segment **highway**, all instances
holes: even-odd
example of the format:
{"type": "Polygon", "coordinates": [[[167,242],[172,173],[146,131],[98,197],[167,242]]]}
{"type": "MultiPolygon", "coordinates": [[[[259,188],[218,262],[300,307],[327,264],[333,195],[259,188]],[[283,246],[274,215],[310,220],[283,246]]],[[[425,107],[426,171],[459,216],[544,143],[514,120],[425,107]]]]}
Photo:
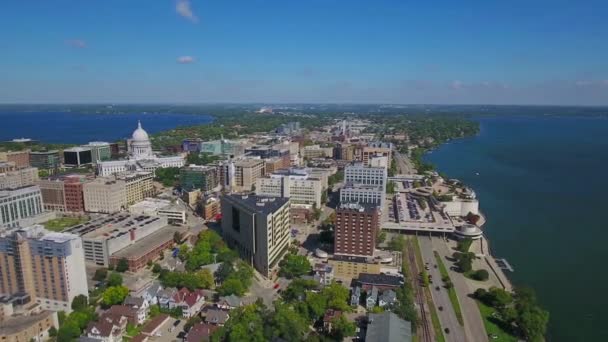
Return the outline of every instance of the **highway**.
{"type": "Polygon", "coordinates": [[[439,269],[433,266],[437,264],[433,251],[432,240],[428,237],[419,236],[418,240],[421,250],[424,264],[428,264],[429,268],[427,271],[430,276],[432,276],[433,282],[430,286],[433,300],[437,308],[442,307],[444,310],[437,310],[437,312],[443,329],[448,328],[450,333],[444,333],[446,341],[463,342],[467,342],[464,329],[458,321],[447,291],[442,285],[441,275],[439,269]],[[439,291],[435,289],[438,285],[439,291]]]}

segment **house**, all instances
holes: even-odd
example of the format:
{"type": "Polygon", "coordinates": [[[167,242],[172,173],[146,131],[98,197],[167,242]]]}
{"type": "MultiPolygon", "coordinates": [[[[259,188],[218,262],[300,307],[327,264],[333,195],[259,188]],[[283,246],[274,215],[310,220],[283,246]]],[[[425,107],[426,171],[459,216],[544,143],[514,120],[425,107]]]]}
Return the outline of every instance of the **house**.
{"type": "Polygon", "coordinates": [[[162,326],[169,320],[170,320],[170,316],[166,314],[159,314],[159,315],[153,318],[141,329],[141,333],[148,336],[152,336],[158,333],[162,326]]]}
{"type": "Polygon", "coordinates": [[[321,284],[325,286],[330,285],[334,278],[334,271],[332,266],[328,264],[316,264],[314,268],[314,280],[321,284]]]}
{"type": "Polygon", "coordinates": [[[380,295],[379,300],[379,306],[382,307],[389,306],[395,304],[397,300],[396,292],[392,290],[386,290],[380,295]]]}
{"type": "Polygon", "coordinates": [[[239,307],[243,305],[243,301],[242,298],[235,295],[230,295],[228,296],[224,296],[219,298],[219,301],[215,304],[218,308],[226,310],[230,310],[239,307]]]}
{"type": "Polygon", "coordinates": [[[198,313],[201,309],[204,304],[204,296],[200,290],[191,291],[186,288],[182,288],[174,294],[171,298],[169,302],[169,309],[181,308],[183,317],[188,318],[192,317],[198,313]]]}
{"type": "Polygon", "coordinates": [[[215,324],[213,325],[223,326],[229,318],[229,312],[224,310],[212,308],[209,308],[205,313],[205,322],[209,324],[215,324]]]}
{"type": "Polygon", "coordinates": [[[353,290],[351,296],[350,305],[355,307],[359,305],[360,301],[361,292],[361,288],[358,286],[356,286],[353,290]]]}
{"type": "Polygon", "coordinates": [[[367,291],[371,290],[374,286],[381,290],[395,289],[399,287],[403,284],[403,278],[399,276],[390,275],[382,274],[360,273],[356,283],[361,286],[363,290],[367,291]]]}
{"type": "Polygon", "coordinates": [[[158,296],[159,292],[163,289],[162,285],[158,282],[155,281],[146,289],[140,294],[140,297],[144,299],[148,302],[149,305],[157,305],[158,303],[158,296]]]}
{"type": "Polygon", "coordinates": [[[129,296],[124,301],[123,305],[130,307],[137,310],[137,324],[143,324],[146,320],[148,316],[150,307],[148,302],[146,299],[139,297],[135,297],[129,296]]]}
{"type": "Polygon", "coordinates": [[[412,342],[412,334],[411,323],[400,318],[395,314],[389,311],[386,311],[381,313],[368,315],[368,323],[365,341],[384,342],[412,342]]]}
{"type": "Polygon", "coordinates": [[[341,316],[342,312],[338,310],[330,309],[328,309],[325,313],[323,319],[323,327],[325,332],[330,333],[330,331],[331,333],[333,320],[341,316]]]}
{"type": "Polygon", "coordinates": [[[161,308],[168,309],[170,308],[170,303],[177,290],[176,288],[165,288],[158,291],[157,296],[157,300],[158,304],[161,308]]]}
{"type": "Polygon", "coordinates": [[[128,318],[123,316],[119,316],[105,313],[98,320],[89,323],[85,332],[86,337],[98,340],[104,342],[121,342],[128,323],[128,318]]]}
{"type": "Polygon", "coordinates": [[[371,291],[368,295],[366,299],[366,308],[369,310],[371,310],[376,304],[378,300],[378,288],[374,286],[371,291]]]}
{"type": "Polygon", "coordinates": [[[129,306],[123,305],[113,305],[105,312],[109,315],[116,316],[122,316],[127,318],[129,323],[136,325],[141,324],[139,320],[138,309],[129,306]]]}
{"type": "Polygon", "coordinates": [[[197,323],[191,328],[185,338],[185,342],[206,342],[210,340],[210,336],[214,333],[213,332],[220,328],[218,325],[216,325],[205,323],[197,323]]]}

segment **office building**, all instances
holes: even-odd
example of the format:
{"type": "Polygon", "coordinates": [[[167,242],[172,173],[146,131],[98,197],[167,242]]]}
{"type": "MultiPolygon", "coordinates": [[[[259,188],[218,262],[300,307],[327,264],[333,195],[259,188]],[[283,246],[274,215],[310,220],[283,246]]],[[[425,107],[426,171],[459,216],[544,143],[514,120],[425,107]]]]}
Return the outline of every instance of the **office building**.
{"type": "Polygon", "coordinates": [[[112,156],[112,152],[110,144],[107,142],[101,142],[97,141],[95,142],[90,142],[86,145],[82,146],[83,148],[87,148],[91,150],[92,164],[96,164],[100,161],[105,161],[110,160],[112,156]]]}
{"type": "Polygon", "coordinates": [[[24,150],[22,151],[16,151],[0,152],[0,162],[10,162],[14,163],[14,164],[17,169],[29,167],[30,165],[30,150],[24,150]]]}
{"type": "Polygon", "coordinates": [[[333,147],[322,147],[319,145],[309,145],[311,146],[306,146],[302,149],[301,150],[301,154],[303,158],[311,159],[316,158],[332,158],[333,156],[333,147]]]}
{"type": "Polygon", "coordinates": [[[71,311],[71,301],[78,295],[88,296],[88,291],[84,259],[83,243],[79,236],[68,233],[60,233],[47,231],[39,225],[13,231],[0,236],[0,265],[2,265],[2,271],[0,275],[0,293],[9,295],[22,294],[27,294],[45,309],[57,311],[71,311]]]}
{"type": "Polygon", "coordinates": [[[180,186],[186,191],[197,189],[201,190],[204,194],[212,191],[220,185],[219,180],[217,167],[209,166],[191,165],[180,169],[180,186]]]}
{"type": "Polygon", "coordinates": [[[370,166],[370,159],[375,156],[382,156],[386,157],[390,161],[392,157],[391,151],[392,151],[392,143],[376,142],[370,142],[367,146],[363,147],[362,150],[361,160],[365,166],[370,166]]]}
{"type": "Polygon", "coordinates": [[[376,274],[381,274],[382,266],[379,262],[375,262],[372,258],[359,256],[343,255],[334,255],[333,257],[328,259],[328,264],[333,267],[335,277],[341,279],[348,279],[348,280],[357,278],[361,273],[376,274]]]}
{"type": "Polygon", "coordinates": [[[92,163],[92,154],[90,148],[76,147],[71,148],[63,150],[64,162],[65,166],[75,167],[79,167],[84,165],[88,165],[92,163]]]}
{"type": "Polygon", "coordinates": [[[17,188],[32,185],[38,180],[38,169],[30,167],[21,168],[17,168],[15,162],[0,162],[0,189],[13,188],[17,188]]]}
{"type": "Polygon", "coordinates": [[[376,240],[380,224],[379,211],[376,206],[350,203],[341,203],[336,212],[335,235],[334,250],[335,254],[363,256],[373,256],[376,244],[376,240]]]}
{"type": "Polygon", "coordinates": [[[83,194],[85,211],[89,212],[108,213],[114,213],[126,209],[127,205],[126,184],[124,180],[118,180],[107,178],[98,178],[83,185],[83,194]]]}
{"type": "Polygon", "coordinates": [[[210,141],[206,141],[201,144],[200,152],[205,153],[209,153],[213,155],[233,157],[241,156],[245,153],[245,149],[248,144],[245,140],[228,140],[222,138],[222,139],[210,141]]]}
{"type": "Polygon", "coordinates": [[[144,200],[145,198],[154,196],[155,192],[153,184],[153,173],[145,171],[138,171],[136,172],[131,172],[119,173],[114,176],[116,180],[123,180],[125,185],[126,203],[128,206],[144,200]]]}
{"type": "Polygon", "coordinates": [[[83,212],[84,210],[83,183],[92,180],[86,176],[80,175],[66,175],[68,176],[51,177],[47,179],[37,180],[36,185],[40,186],[45,210],[64,212],[83,212]]]}
{"type": "Polygon", "coordinates": [[[202,139],[198,138],[187,138],[182,140],[182,151],[187,152],[200,152],[203,143],[202,139]]]}
{"type": "Polygon", "coordinates": [[[39,187],[34,185],[18,188],[0,190],[0,230],[3,228],[10,228],[27,226],[42,222],[49,218],[49,214],[44,212],[42,195],[39,187]]]}
{"type": "Polygon", "coordinates": [[[169,223],[178,223],[182,224],[186,223],[186,211],[185,207],[170,200],[155,198],[147,198],[142,201],[132,205],[128,208],[130,213],[135,214],[153,216],[161,216],[166,218],[169,223]]]}
{"type": "Polygon", "coordinates": [[[350,161],[354,160],[354,147],[352,144],[344,143],[339,143],[334,149],[334,157],[339,160],[343,160],[350,161]]]}
{"type": "Polygon", "coordinates": [[[251,191],[257,180],[259,178],[265,175],[265,164],[263,160],[259,159],[242,159],[244,160],[239,160],[233,163],[234,169],[234,177],[232,178],[230,183],[232,191],[239,192],[251,191]]]}
{"type": "Polygon", "coordinates": [[[269,196],[290,198],[292,204],[307,204],[316,205],[317,208],[321,208],[322,202],[321,203],[323,189],[321,180],[316,178],[310,177],[306,170],[302,169],[294,169],[290,170],[280,170],[266,177],[258,178],[256,184],[256,194],[260,196],[269,196]]]}
{"type": "Polygon", "coordinates": [[[134,245],[135,247],[140,240],[158,231],[162,228],[167,226],[167,218],[160,216],[152,216],[123,213],[119,213],[108,216],[102,216],[79,225],[70,228],[67,232],[78,235],[82,238],[82,242],[84,247],[84,258],[87,262],[101,266],[108,266],[110,258],[113,254],[125,248],[134,245]]]}
{"type": "Polygon", "coordinates": [[[29,152],[30,161],[30,165],[37,168],[41,170],[46,170],[53,171],[59,168],[61,160],[59,153],[57,150],[38,152],[29,152]]]}
{"type": "Polygon", "coordinates": [[[344,170],[344,182],[349,183],[367,185],[372,185],[384,188],[386,188],[387,180],[387,169],[383,167],[371,167],[365,166],[360,163],[355,163],[355,164],[346,166],[344,170]]]}
{"type": "Polygon", "coordinates": [[[385,207],[385,189],[374,185],[366,185],[347,183],[340,189],[340,203],[347,203],[373,204],[381,209],[385,207]]]}
{"type": "Polygon", "coordinates": [[[210,197],[202,202],[201,205],[201,215],[203,219],[208,220],[212,220],[216,218],[219,213],[220,215],[221,211],[220,201],[218,198],[214,197],[210,197]]]}
{"type": "Polygon", "coordinates": [[[237,250],[243,259],[248,262],[265,277],[271,277],[275,272],[279,262],[287,250],[290,242],[290,229],[289,198],[263,197],[251,195],[238,195],[234,194],[222,196],[221,200],[222,220],[222,234],[226,242],[237,250]]]}

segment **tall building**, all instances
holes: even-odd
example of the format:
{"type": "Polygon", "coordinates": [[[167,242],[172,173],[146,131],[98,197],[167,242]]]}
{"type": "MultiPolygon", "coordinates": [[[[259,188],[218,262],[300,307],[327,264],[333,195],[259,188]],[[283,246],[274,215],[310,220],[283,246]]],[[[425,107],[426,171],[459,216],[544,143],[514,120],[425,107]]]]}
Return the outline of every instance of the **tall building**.
{"type": "Polygon", "coordinates": [[[187,152],[200,152],[201,150],[201,146],[203,143],[202,139],[198,138],[187,138],[182,141],[182,151],[187,152]]]}
{"type": "Polygon", "coordinates": [[[84,212],[83,184],[90,180],[90,179],[82,175],[69,175],[67,176],[53,177],[37,181],[36,184],[40,187],[42,195],[45,210],[64,212],[84,212]]]}
{"type": "Polygon", "coordinates": [[[251,191],[257,180],[259,178],[265,175],[265,164],[263,160],[259,159],[245,159],[234,162],[234,175],[230,182],[233,191],[238,192],[247,191],[251,191]]]}
{"type": "Polygon", "coordinates": [[[41,192],[39,186],[27,186],[19,188],[0,190],[0,230],[3,228],[12,228],[22,226],[26,226],[42,222],[45,218],[41,192]]]}
{"type": "Polygon", "coordinates": [[[30,165],[30,150],[24,150],[22,151],[16,151],[0,152],[0,162],[13,162],[17,169],[29,167],[30,165]]]}
{"type": "Polygon", "coordinates": [[[30,167],[21,168],[17,168],[15,162],[0,162],[0,189],[15,188],[32,185],[38,180],[38,169],[30,167]]]}
{"type": "Polygon", "coordinates": [[[187,191],[190,191],[197,188],[203,192],[210,192],[219,185],[218,171],[216,167],[208,166],[191,165],[180,169],[180,183],[183,189],[187,191]]]}
{"type": "Polygon", "coordinates": [[[90,142],[86,145],[81,146],[84,148],[89,148],[91,151],[92,164],[96,164],[100,161],[106,161],[111,159],[112,154],[111,145],[107,142],[103,142],[98,141],[94,142],[90,142]]]}
{"type": "Polygon", "coordinates": [[[321,202],[323,187],[320,179],[312,177],[303,169],[295,169],[291,170],[282,170],[262,178],[258,178],[256,185],[256,194],[260,196],[269,196],[290,198],[292,204],[305,204],[316,205],[317,208],[321,208],[322,204],[321,202]]]}
{"type": "Polygon", "coordinates": [[[386,189],[387,179],[387,169],[383,167],[371,167],[365,166],[360,163],[354,163],[356,164],[346,166],[344,170],[344,182],[349,183],[367,185],[373,185],[381,187],[386,189]]]}
{"type": "Polygon", "coordinates": [[[132,172],[116,174],[115,177],[116,180],[123,180],[125,183],[125,192],[127,205],[131,205],[144,200],[145,198],[154,196],[155,192],[153,184],[153,174],[150,172],[140,171],[138,172],[132,172]]]}
{"type": "Polygon", "coordinates": [[[360,184],[346,183],[340,190],[340,203],[352,203],[371,204],[384,209],[386,193],[385,189],[374,185],[364,185],[360,184]]]}
{"type": "Polygon", "coordinates": [[[98,178],[93,181],[83,185],[83,194],[85,211],[89,212],[110,213],[114,213],[126,209],[127,207],[126,185],[124,180],[117,180],[106,178],[98,178]]]}
{"type": "Polygon", "coordinates": [[[290,225],[289,198],[263,197],[251,195],[233,195],[222,196],[221,200],[222,222],[222,235],[229,245],[235,247],[243,259],[247,261],[264,276],[270,277],[276,269],[279,262],[287,250],[290,242],[290,225]]]}
{"type": "Polygon", "coordinates": [[[63,150],[64,161],[64,165],[66,166],[79,167],[85,165],[91,164],[93,162],[91,149],[82,147],[75,147],[67,149],[63,150]]]}
{"type": "Polygon", "coordinates": [[[334,253],[342,255],[369,256],[373,256],[380,224],[379,212],[376,206],[354,203],[342,204],[336,210],[334,253]]]}
{"type": "Polygon", "coordinates": [[[367,146],[363,147],[362,152],[362,156],[361,160],[365,166],[369,166],[370,159],[374,156],[382,156],[387,157],[387,160],[391,160],[392,143],[376,142],[370,142],[367,146]]]}
{"type": "Polygon", "coordinates": [[[58,150],[51,150],[53,151],[33,152],[29,152],[30,160],[30,165],[39,169],[44,170],[56,170],[60,165],[61,160],[58,150]]]}
{"type": "Polygon", "coordinates": [[[88,296],[88,291],[84,259],[84,252],[81,238],[74,234],[50,232],[46,230],[41,226],[32,226],[7,233],[0,236],[0,265],[2,265],[0,275],[0,293],[7,295],[26,294],[36,299],[36,302],[46,309],[57,311],[71,311],[71,303],[74,297],[81,295],[88,296]]]}

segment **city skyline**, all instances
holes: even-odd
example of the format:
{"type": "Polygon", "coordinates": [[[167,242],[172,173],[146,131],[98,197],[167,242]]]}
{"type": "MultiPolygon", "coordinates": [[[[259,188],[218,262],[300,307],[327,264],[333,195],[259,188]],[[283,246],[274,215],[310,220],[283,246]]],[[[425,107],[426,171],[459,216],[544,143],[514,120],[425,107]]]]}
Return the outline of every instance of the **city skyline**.
{"type": "Polygon", "coordinates": [[[605,105],[608,88],[608,50],[602,45],[608,26],[598,15],[607,5],[598,1],[574,4],[563,1],[543,1],[502,4],[472,1],[466,4],[441,1],[432,3],[388,1],[374,2],[359,1],[339,2],[313,1],[292,3],[280,1],[206,2],[196,0],[148,1],[88,3],[58,1],[51,3],[11,2],[0,15],[0,19],[10,28],[0,32],[3,55],[0,103],[206,103],[210,102],[337,103],[515,104],[605,105]]]}

